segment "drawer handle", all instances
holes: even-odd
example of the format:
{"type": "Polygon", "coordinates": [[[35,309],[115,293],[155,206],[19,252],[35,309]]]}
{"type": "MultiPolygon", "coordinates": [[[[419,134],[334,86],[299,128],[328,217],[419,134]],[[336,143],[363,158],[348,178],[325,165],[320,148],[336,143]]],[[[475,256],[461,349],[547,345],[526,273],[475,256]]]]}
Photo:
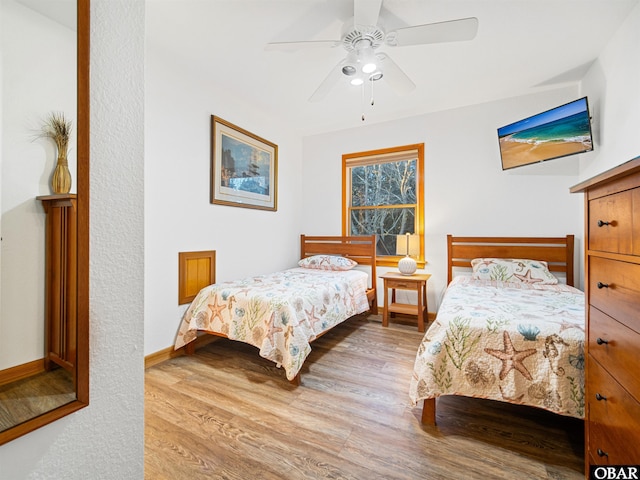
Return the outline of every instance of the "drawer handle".
{"type": "Polygon", "coordinates": [[[608,453],[599,448],[597,450],[597,454],[601,457],[608,457],[608,453]]]}
{"type": "Polygon", "coordinates": [[[609,284],[600,282],[597,283],[597,288],[600,289],[605,288],[609,288],[609,284]]]}
{"type": "Polygon", "coordinates": [[[600,220],[599,219],[597,223],[598,227],[609,226],[607,225],[612,225],[613,222],[604,221],[600,220]]]}
{"type": "Polygon", "coordinates": [[[608,341],[603,339],[599,337],[596,339],[596,343],[599,345],[601,345],[605,344],[605,345],[609,343],[608,341]]]}
{"type": "Polygon", "coordinates": [[[604,400],[605,402],[607,399],[608,398],[604,396],[599,393],[596,393],[595,396],[596,400],[600,401],[604,400]]]}

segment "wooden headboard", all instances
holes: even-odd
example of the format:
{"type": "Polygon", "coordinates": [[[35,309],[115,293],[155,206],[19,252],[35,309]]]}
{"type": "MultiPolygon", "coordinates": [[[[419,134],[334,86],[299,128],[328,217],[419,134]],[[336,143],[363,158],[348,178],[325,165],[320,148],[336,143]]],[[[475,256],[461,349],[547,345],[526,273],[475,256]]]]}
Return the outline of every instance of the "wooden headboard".
{"type": "MultiPolygon", "coordinates": [[[[373,313],[377,313],[376,260],[376,236],[311,236],[301,235],[301,258],[319,254],[341,255],[350,258],[359,264],[369,266],[371,271],[369,288],[367,294],[373,313]]],[[[179,304],[188,303],[193,300],[200,289],[211,284],[215,283],[215,251],[202,251],[198,252],[179,252],[179,279],[178,283],[179,297],[179,304]]]]}
{"type": "Polygon", "coordinates": [[[377,296],[376,255],[376,235],[364,236],[309,236],[302,234],[300,239],[301,245],[301,259],[314,255],[324,254],[327,255],[340,255],[351,259],[362,265],[369,265],[371,270],[370,285],[367,293],[373,314],[377,313],[377,296]]]}
{"type": "Polygon", "coordinates": [[[491,257],[498,258],[516,258],[546,261],[551,271],[565,273],[567,285],[574,286],[574,234],[563,237],[455,237],[447,234],[448,270],[448,284],[453,280],[453,267],[471,268],[471,261],[475,258],[491,257]]]}

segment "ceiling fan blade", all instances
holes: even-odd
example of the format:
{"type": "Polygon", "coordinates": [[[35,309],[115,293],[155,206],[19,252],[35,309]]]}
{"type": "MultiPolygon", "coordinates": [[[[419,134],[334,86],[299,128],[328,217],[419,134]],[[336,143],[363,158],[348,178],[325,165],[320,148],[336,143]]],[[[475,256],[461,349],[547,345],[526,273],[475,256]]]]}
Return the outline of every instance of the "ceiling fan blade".
{"type": "Polygon", "coordinates": [[[320,101],[326,97],[326,96],[341,79],[344,75],[342,72],[342,68],[345,64],[347,60],[343,59],[334,67],[312,95],[309,99],[310,102],[316,102],[320,101]]]}
{"type": "Polygon", "coordinates": [[[372,25],[377,25],[378,20],[382,3],[382,0],[354,0],[354,24],[367,26],[372,25]]]}
{"type": "Polygon", "coordinates": [[[406,94],[415,89],[415,84],[393,60],[384,53],[378,53],[376,56],[380,63],[381,70],[383,73],[383,78],[398,94],[406,94]]]}
{"type": "Polygon", "coordinates": [[[451,42],[472,40],[476,36],[478,28],[478,19],[474,17],[467,18],[436,23],[427,24],[401,28],[388,34],[384,42],[391,46],[404,46],[451,42]]]}
{"type": "Polygon", "coordinates": [[[306,50],[318,48],[331,48],[342,45],[340,40],[327,40],[325,41],[303,41],[281,42],[274,42],[268,43],[265,47],[265,51],[279,51],[290,52],[300,50],[306,50]]]}

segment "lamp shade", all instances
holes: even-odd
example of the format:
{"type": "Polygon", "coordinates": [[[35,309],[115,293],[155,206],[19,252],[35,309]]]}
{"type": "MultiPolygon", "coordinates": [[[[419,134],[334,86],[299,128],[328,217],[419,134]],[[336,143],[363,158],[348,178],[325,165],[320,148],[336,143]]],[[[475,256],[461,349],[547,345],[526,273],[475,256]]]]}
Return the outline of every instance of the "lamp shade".
{"type": "Polygon", "coordinates": [[[419,235],[411,234],[406,234],[402,235],[397,235],[396,248],[396,255],[402,255],[416,256],[419,254],[420,246],[419,235]]]}

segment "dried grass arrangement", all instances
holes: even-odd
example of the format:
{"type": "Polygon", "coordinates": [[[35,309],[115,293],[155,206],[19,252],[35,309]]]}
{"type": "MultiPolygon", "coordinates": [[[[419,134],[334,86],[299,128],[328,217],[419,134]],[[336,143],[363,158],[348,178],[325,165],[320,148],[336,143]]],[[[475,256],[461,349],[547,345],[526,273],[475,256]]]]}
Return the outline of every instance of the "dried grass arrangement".
{"type": "Polygon", "coordinates": [[[68,146],[71,134],[72,126],[72,122],[66,119],[63,113],[53,111],[45,121],[42,127],[40,137],[50,138],[53,139],[56,144],[59,154],[63,151],[65,157],[68,150],[68,146]]]}
{"type": "Polygon", "coordinates": [[[68,167],[67,157],[72,128],[72,122],[66,119],[63,113],[57,112],[52,112],[45,121],[38,136],[39,137],[50,138],[55,142],[57,149],[57,164],[52,177],[52,189],[54,194],[64,194],[69,193],[71,186],[71,176],[68,167]]]}

